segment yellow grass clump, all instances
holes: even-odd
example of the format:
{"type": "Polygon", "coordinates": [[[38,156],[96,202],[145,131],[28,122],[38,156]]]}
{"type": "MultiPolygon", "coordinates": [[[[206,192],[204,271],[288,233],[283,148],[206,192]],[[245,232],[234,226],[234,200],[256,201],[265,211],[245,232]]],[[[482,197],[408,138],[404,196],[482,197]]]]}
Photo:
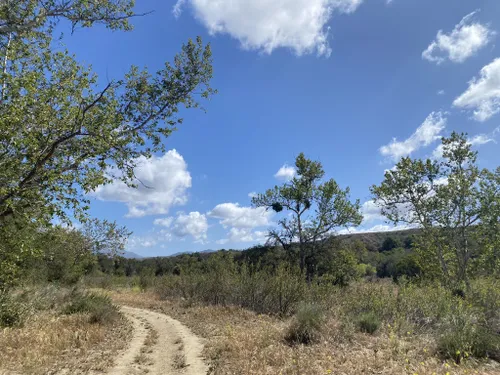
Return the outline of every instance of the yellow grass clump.
{"type": "Polygon", "coordinates": [[[92,370],[101,371],[113,364],[114,354],[126,345],[128,335],[131,334],[131,328],[128,322],[122,318],[110,325],[94,324],[90,323],[88,314],[61,315],[51,311],[44,311],[30,317],[22,327],[6,328],[0,330],[0,374],[54,374],[58,373],[79,374],[87,373],[92,370]]]}

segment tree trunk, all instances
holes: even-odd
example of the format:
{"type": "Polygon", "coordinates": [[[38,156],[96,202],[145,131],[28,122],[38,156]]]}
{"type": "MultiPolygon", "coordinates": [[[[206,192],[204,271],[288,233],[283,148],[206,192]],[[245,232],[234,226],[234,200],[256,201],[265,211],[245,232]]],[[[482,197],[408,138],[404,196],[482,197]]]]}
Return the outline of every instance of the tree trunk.
{"type": "MultiPolygon", "coordinates": [[[[7,72],[8,56],[8,54],[10,45],[12,37],[12,33],[9,33],[9,34],[5,50],[5,54],[3,64],[3,72],[4,76],[7,72]]],[[[2,84],[2,91],[0,97],[0,102],[4,101],[6,87],[6,83],[5,78],[2,84]]]]}
{"type": "Polygon", "coordinates": [[[299,214],[298,217],[298,222],[299,242],[299,264],[301,272],[303,273],[305,269],[305,259],[306,255],[305,253],[303,237],[302,233],[302,229],[301,218],[299,214]]]}

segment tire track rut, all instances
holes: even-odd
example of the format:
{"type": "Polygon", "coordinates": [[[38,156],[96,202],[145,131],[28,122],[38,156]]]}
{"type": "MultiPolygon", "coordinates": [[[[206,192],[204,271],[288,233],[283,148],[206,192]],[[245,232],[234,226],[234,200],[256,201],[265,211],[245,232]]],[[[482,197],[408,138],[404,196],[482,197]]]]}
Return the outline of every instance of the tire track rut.
{"type": "Polygon", "coordinates": [[[166,315],[148,310],[123,306],[121,310],[132,323],[134,330],[133,336],[129,346],[115,361],[115,366],[106,372],[109,375],[140,375],[144,374],[157,375],[175,375],[179,374],[190,375],[206,375],[209,367],[203,362],[201,355],[203,348],[202,341],[180,322],[166,315]]]}

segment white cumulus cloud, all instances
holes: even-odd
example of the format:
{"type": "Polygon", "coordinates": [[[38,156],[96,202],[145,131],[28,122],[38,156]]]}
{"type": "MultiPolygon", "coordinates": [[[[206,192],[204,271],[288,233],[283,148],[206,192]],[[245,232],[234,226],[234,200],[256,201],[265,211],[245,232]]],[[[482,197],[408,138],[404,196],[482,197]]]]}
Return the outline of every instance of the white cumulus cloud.
{"type": "Polygon", "coordinates": [[[92,194],[100,200],[122,202],[126,204],[128,208],[128,212],[127,217],[139,217],[156,214],[166,214],[172,206],[182,205],[188,202],[187,189],[191,187],[191,176],[187,169],[187,165],[182,156],[175,150],[170,150],[161,157],[153,156],[148,159],[144,157],[139,158],[137,167],[135,171],[135,175],[140,182],[137,188],[131,188],[122,182],[117,180],[110,184],[98,187],[92,194]]]}
{"type": "Polygon", "coordinates": [[[454,100],[453,104],[455,107],[473,110],[473,116],[475,120],[482,122],[489,119],[500,111],[500,58],[498,58],[481,69],[479,78],[473,78],[469,83],[468,89],[462,94],[454,100]]]}
{"type": "Polygon", "coordinates": [[[174,219],[173,217],[167,217],[165,218],[159,218],[154,220],[153,224],[156,225],[167,227],[170,227],[174,219]]]}
{"type": "Polygon", "coordinates": [[[146,248],[150,248],[156,246],[158,243],[157,239],[154,238],[150,236],[131,236],[128,240],[126,245],[126,249],[127,251],[138,250],[146,248]]]}
{"type": "Polygon", "coordinates": [[[285,164],[280,168],[274,176],[276,178],[282,180],[288,181],[292,179],[296,174],[296,170],[293,166],[289,166],[285,164]]]}
{"type": "Polygon", "coordinates": [[[164,230],[165,233],[170,233],[179,238],[183,238],[189,235],[198,241],[203,241],[207,239],[208,224],[206,215],[196,211],[188,214],[181,212],[178,213],[176,217],[159,218],[154,221],[154,225],[164,226],[162,227],[170,228],[168,232],[164,230]]]}
{"type": "Polygon", "coordinates": [[[174,16],[179,17],[183,7],[189,6],[198,20],[206,27],[211,34],[228,34],[239,41],[244,49],[261,51],[270,54],[274,49],[283,47],[292,49],[297,55],[315,53],[319,55],[330,56],[331,50],[328,41],[328,29],[327,24],[335,11],[341,13],[352,13],[360,6],[363,0],[178,0],[173,9],[174,16]]]}
{"type": "Polygon", "coordinates": [[[178,237],[184,237],[190,235],[197,240],[205,240],[207,236],[208,225],[206,216],[198,212],[191,212],[188,214],[179,214],[175,220],[173,224],[172,229],[173,233],[178,237]]]}
{"type": "Polygon", "coordinates": [[[247,228],[236,228],[232,227],[229,231],[227,235],[228,237],[216,241],[217,244],[236,243],[246,242],[261,243],[265,243],[267,236],[267,232],[263,231],[253,231],[247,228]]]}
{"type": "Polygon", "coordinates": [[[378,220],[383,220],[384,218],[381,213],[381,209],[380,208],[373,200],[369,200],[369,201],[364,202],[362,206],[361,207],[361,212],[363,216],[363,223],[365,223],[378,220]]]}
{"type": "Polygon", "coordinates": [[[343,235],[359,233],[367,233],[386,232],[399,231],[411,229],[417,226],[413,226],[404,224],[393,226],[395,225],[378,224],[368,228],[358,227],[352,227],[339,231],[338,234],[343,235]]]}
{"type": "Polygon", "coordinates": [[[252,242],[253,238],[251,230],[242,228],[231,228],[229,232],[229,242],[252,242]]]}
{"type": "Polygon", "coordinates": [[[213,208],[207,215],[214,218],[219,219],[221,224],[225,227],[248,228],[254,228],[262,226],[266,226],[270,224],[270,219],[272,215],[272,211],[268,211],[263,207],[254,208],[252,207],[243,207],[236,203],[222,203],[213,208]]]}
{"type": "Polygon", "coordinates": [[[464,17],[460,22],[448,35],[441,30],[438,31],[436,38],[427,48],[422,54],[422,58],[435,63],[440,64],[448,59],[453,62],[457,63],[461,63],[478,52],[482,48],[486,46],[492,39],[495,33],[486,26],[478,22],[474,22],[474,16],[479,11],[475,11],[464,17]]]}
{"type": "Polygon", "coordinates": [[[395,161],[397,161],[401,158],[409,155],[422,147],[427,146],[439,139],[442,131],[445,128],[447,120],[445,116],[442,112],[432,112],[426,119],[409,138],[403,141],[398,141],[394,138],[392,142],[387,145],[382,146],[380,149],[381,154],[390,158],[395,161]]]}

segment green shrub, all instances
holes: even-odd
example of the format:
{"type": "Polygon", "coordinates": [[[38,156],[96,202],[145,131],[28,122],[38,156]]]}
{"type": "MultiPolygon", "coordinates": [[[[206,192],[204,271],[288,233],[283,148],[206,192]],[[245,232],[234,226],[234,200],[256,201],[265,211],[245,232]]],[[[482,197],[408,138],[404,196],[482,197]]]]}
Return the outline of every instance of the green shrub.
{"type": "Polygon", "coordinates": [[[397,311],[397,290],[395,284],[389,281],[382,282],[362,282],[354,283],[341,290],[339,297],[338,306],[341,311],[341,315],[349,317],[356,317],[363,313],[368,313],[373,312],[382,320],[392,321],[397,311]]]}
{"type": "Polygon", "coordinates": [[[492,357],[498,355],[500,348],[500,342],[497,334],[492,333],[486,330],[482,327],[476,324],[467,323],[463,326],[452,326],[447,328],[439,337],[437,344],[438,350],[444,357],[452,359],[457,363],[459,363],[470,356],[478,358],[492,357]]]}
{"type": "Polygon", "coordinates": [[[53,309],[65,303],[71,290],[54,284],[49,284],[41,287],[25,287],[20,293],[16,295],[16,300],[28,311],[33,312],[53,309]]]}
{"type": "Polygon", "coordinates": [[[155,278],[154,269],[150,268],[145,268],[143,269],[142,269],[139,275],[139,285],[140,287],[143,291],[148,289],[154,285],[155,278]]]}
{"type": "Polygon", "coordinates": [[[324,320],[324,315],[321,307],[315,304],[301,304],[299,307],[286,333],[285,337],[286,341],[293,344],[296,343],[309,344],[318,340],[320,336],[324,320]]]}
{"type": "Polygon", "coordinates": [[[358,261],[355,252],[350,249],[340,249],[336,251],[332,260],[329,268],[326,273],[330,277],[333,284],[341,286],[346,286],[350,284],[354,281],[364,276],[360,271],[358,265],[358,261]]]}
{"type": "Polygon", "coordinates": [[[103,289],[110,289],[113,287],[113,283],[112,276],[108,275],[104,275],[98,279],[98,287],[99,287],[103,289]]]}
{"type": "Polygon", "coordinates": [[[489,330],[471,306],[460,301],[452,310],[450,314],[444,321],[437,344],[437,348],[443,356],[455,360],[458,364],[465,358],[472,356],[477,358],[481,358],[495,356],[500,352],[500,337],[497,332],[489,330]]]}
{"type": "Polygon", "coordinates": [[[298,303],[307,299],[307,283],[303,274],[297,269],[284,264],[279,265],[276,269],[256,270],[245,265],[238,270],[225,257],[218,257],[207,263],[204,269],[196,272],[190,271],[184,271],[179,275],[166,275],[155,281],[155,290],[160,299],[181,298],[188,301],[213,305],[236,305],[247,308],[259,313],[275,314],[284,316],[290,315],[296,310],[298,303]]]}
{"type": "Polygon", "coordinates": [[[186,273],[181,276],[175,275],[165,275],[155,282],[155,290],[161,300],[166,300],[172,298],[180,298],[186,300],[195,300],[200,302],[203,301],[204,287],[204,275],[193,273],[186,273]]]}
{"type": "Polygon", "coordinates": [[[6,292],[0,292],[0,327],[9,327],[16,326],[22,324],[23,320],[23,312],[20,304],[16,301],[6,292]]]}
{"type": "Polygon", "coordinates": [[[263,313],[267,312],[266,303],[269,299],[271,290],[268,286],[270,285],[269,280],[269,273],[264,271],[256,270],[252,267],[248,268],[246,264],[243,264],[239,273],[235,287],[236,293],[236,303],[241,306],[259,313],[263,313]]]}
{"type": "Polygon", "coordinates": [[[496,278],[482,278],[471,281],[471,292],[468,294],[467,299],[479,312],[488,330],[495,332],[500,332],[500,279],[496,278]]]}
{"type": "Polygon", "coordinates": [[[90,313],[89,318],[89,323],[100,324],[111,324],[116,321],[119,316],[118,310],[116,306],[111,304],[97,304],[94,308],[90,313]]]}
{"type": "Polygon", "coordinates": [[[380,326],[381,322],[378,316],[373,312],[366,312],[360,314],[357,319],[357,322],[359,330],[366,333],[373,334],[377,331],[380,326]]]}
{"type": "Polygon", "coordinates": [[[106,324],[114,322],[119,316],[118,308],[113,304],[109,296],[104,295],[91,292],[84,292],[75,290],[70,297],[70,302],[64,307],[63,312],[64,314],[89,313],[89,321],[92,323],[106,324]]]}
{"type": "Polygon", "coordinates": [[[398,315],[408,323],[412,325],[413,329],[422,332],[434,332],[442,326],[444,320],[451,315],[453,309],[462,299],[453,295],[451,291],[440,284],[436,282],[424,282],[416,283],[401,281],[398,296],[398,315]]]}
{"type": "Polygon", "coordinates": [[[298,269],[282,264],[280,264],[276,270],[275,273],[270,276],[265,286],[266,288],[266,299],[264,305],[264,312],[274,314],[278,314],[284,316],[291,314],[295,311],[299,303],[305,300],[307,295],[307,284],[305,280],[305,276],[298,269]]]}

